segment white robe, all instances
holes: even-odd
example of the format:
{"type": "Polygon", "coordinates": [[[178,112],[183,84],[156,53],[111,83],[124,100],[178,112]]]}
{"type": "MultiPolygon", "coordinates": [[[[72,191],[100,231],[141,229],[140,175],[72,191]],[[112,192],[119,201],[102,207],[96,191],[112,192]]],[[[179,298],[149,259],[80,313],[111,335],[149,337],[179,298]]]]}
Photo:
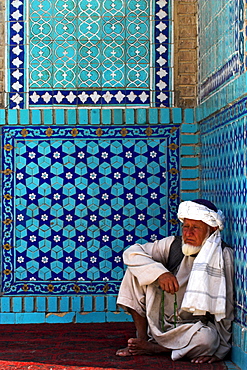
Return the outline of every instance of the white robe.
{"type": "Polygon", "coordinates": [[[230,248],[224,248],[223,253],[227,289],[226,318],[219,322],[207,320],[206,316],[194,316],[190,313],[180,310],[181,304],[188,281],[189,276],[195,257],[184,257],[176,275],[179,285],[179,291],[176,293],[178,306],[177,311],[177,325],[174,329],[174,295],[164,292],[164,314],[161,312],[163,308],[162,297],[162,291],[159,287],[157,280],[160,275],[168,271],[165,266],[169,255],[170,246],[174,239],[173,236],[151,243],[147,243],[143,245],[136,244],[129,248],[124,253],[124,262],[128,267],[121,285],[117,301],[117,304],[125,309],[132,308],[142,316],[146,316],[148,321],[148,327],[150,339],[162,346],[171,349],[171,356],[173,360],[177,360],[185,356],[192,358],[206,355],[210,356],[214,355],[221,359],[223,359],[230,349],[231,327],[231,323],[233,319],[233,254],[230,248]],[[162,319],[164,315],[164,332],[162,329],[162,319]]]}

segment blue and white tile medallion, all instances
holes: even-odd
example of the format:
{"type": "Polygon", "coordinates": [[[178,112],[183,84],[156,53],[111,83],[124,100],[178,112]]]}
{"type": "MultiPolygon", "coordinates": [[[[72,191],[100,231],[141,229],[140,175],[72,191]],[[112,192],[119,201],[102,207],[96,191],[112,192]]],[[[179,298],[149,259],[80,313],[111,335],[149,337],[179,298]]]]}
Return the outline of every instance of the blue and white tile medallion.
{"type": "Polygon", "coordinates": [[[7,0],[7,58],[8,79],[6,107],[19,108],[54,106],[143,106],[150,107],[169,106],[170,102],[169,70],[171,69],[169,43],[170,21],[168,0],[11,0],[7,0]]]}
{"type": "Polygon", "coordinates": [[[1,127],[2,153],[2,183],[1,196],[3,200],[1,212],[2,226],[1,234],[2,246],[1,266],[2,276],[2,291],[4,295],[64,295],[101,293],[107,291],[111,294],[117,293],[124,271],[122,256],[123,249],[136,242],[143,243],[161,238],[178,232],[179,225],[176,219],[176,213],[179,200],[179,125],[169,126],[109,126],[95,127],[89,125],[85,128],[81,126],[72,127],[52,126],[9,126],[1,127]]]}

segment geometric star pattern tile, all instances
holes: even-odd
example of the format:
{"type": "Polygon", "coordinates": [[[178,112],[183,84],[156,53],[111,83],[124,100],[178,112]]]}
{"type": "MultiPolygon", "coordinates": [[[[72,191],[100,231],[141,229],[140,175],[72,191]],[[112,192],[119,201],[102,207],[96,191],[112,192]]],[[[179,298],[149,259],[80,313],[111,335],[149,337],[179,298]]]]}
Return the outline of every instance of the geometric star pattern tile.
{"type": "Polygon", "coordinates": [[[9,73],[8,98],[8,104],[10,108],[27,108],[33,106],[92,106],[113,105],[128,106],[169,106],[170,102],[169,82],[171,69],[169,36],[171,19],[169,15],[170,10],[168,0],[21,0],[7,0],[8,44],[7,56],[9,73]]]}
{"type": "Polygon", "coordinates": [[[179,225],[176,220],[176,211],[179,200],[178,178],[179,174],[179,126],[162,125],[150,126],[106,126],[99,128],[90,125],[86,127],[38,126],[8,126],[2,127],[2,194],[3,199],[2,212],[2,276],[2,290],[5,295],[28,295],[67,294],[65,295],[99,293],[105,290],[111,293],[117,293],[124,271],[122,256],[123,249],[136,242],[143,243],[156,240],[171,234],[177,234],[179,225]]]}
{"type": "Polygon", "coordinates": [[[247,261],[247,249],[246,245],[247,231],[247,214],[246,205],[247,201],[246,152],[247,141],[246,143],[247,98],[245,98],[211,118],[203,121],[202,128],[202,176],[203,196],[214,201],[226,216],[226,225],[223,231],[223,238],[234,248],[235,258],[235,320],[241,324],[246,326],[247,309],[247,297],[246,293],[247,287],[246,265],[247,261]]]}

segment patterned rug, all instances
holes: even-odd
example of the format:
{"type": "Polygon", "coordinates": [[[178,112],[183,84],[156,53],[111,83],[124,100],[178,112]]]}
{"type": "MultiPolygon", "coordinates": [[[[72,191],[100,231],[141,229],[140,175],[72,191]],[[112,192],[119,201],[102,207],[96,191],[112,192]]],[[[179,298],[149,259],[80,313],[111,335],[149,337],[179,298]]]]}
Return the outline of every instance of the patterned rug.
{"type": "Polygon", "coordinates": [[[41,324],[19,325],[1,325],[0,338],[0,370],[110,370],[117,369],[126,370],[130,369],[135,370],[158,370],[162,369],[171,370],[227,370],[223,362],[212,364],[192,364],[188,361],[181,361],[173,362],[167,355],[119,357],[115,355],[116,350],[125,346],[128,338],[135,336],[135,331],[132,323],[97,323],[95,324],[41,324]]]}

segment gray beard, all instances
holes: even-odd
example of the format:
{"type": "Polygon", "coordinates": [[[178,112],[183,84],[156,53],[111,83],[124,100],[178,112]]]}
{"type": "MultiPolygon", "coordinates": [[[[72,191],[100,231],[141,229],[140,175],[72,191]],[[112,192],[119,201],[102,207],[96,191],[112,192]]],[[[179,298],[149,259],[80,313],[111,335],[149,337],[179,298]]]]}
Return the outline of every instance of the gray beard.
{"type": "Polygon", "coordinates": [[[190,256],[196,254],[198,254],[202,247],[203,246],[195,246],[188,244],[184,244],[186,243],[182,244],[182,251],[185,256],[190,256]]]}

